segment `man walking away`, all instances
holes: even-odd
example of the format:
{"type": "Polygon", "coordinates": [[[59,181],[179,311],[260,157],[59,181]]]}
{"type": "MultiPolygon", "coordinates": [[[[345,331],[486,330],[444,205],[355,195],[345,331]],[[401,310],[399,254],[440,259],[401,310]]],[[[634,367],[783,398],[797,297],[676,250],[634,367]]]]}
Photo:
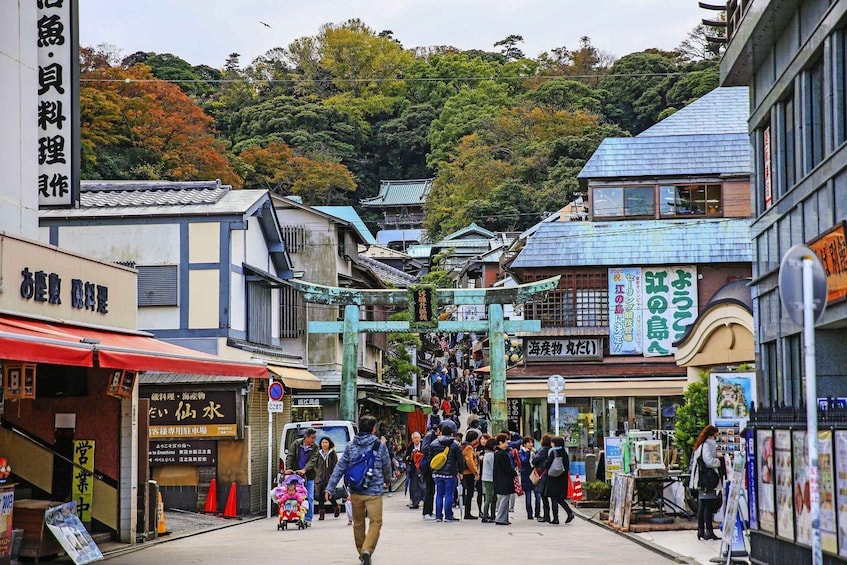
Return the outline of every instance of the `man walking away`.
{"type": "Polygon", "coordinates": [[[302,438],[294,440],[289,448],[285,463],[286,468],[285,475],[298,474],[304,478],[308,496],[308,507],[305,519],[306,526],[311,527],[314,510],[314,483],[317,473],[317,468],[319,449],[315,443],[317,431],[313,428],[306,428],[302,438]]]}
{"type": "Polygon", "coordinates": [[[424,454],[421,464],[421,471],[424,482],[423,517],[426,520],[435,520],[434,509],[435,485],[431,470],[428,465],[429,451],[430,445],[440,436],[440,416],[433,414],[430,417],[431,425],[430,429],[422,440],[421,449],[424,454]]]}
{"type": "Polygon", "coordinates": [[[375,451],[371,478],[361,491],[356,491],[349,484],[353,515],[353,530],[355,543],[362,565],[371,565],[371,557],[375,550],[379,537],[382,524],[383,508],[382,496],[384,488],[391,484],[391,458],[386,446],[374,435],[376,420],[373,416],[365,415],[359,419],[359,432],[347,446],[330,479],[324,494],[326,500],[331,500],[335,489],[348,467],[368,451],[375,451]],[[366,532],[365,521],[366,515],[369,522],[366,532]]]}
{"type": "Polygon", "coordinates": [[[444,521],[448,522],[459,521],[453,514],[454,493],[456,489],[458,476],[462,471],[463,460],[460,445],[452,438],[453,428],[449,423],[443,423],[441,427],[441,436],[430,445],[428,453],[429,464],[432,470],[436,488],[435,497],[435,509],[436,521],[444,521]],[[445,459],[441,465],[436,463],[441,463],[440,459],[445,459]],[[436,455],[441,456],[439,459],[435,459],[436,455]]]}
{"type": "Polygon", "coordinates": [[[464,519],[475,520],[479,518],[471,514],[472,503],[476,482],[480,477],[480,473],[477,460],[476,449],[479,444],[479,435],[477,431],[473,430],[469,430],[466,435],[466,441],[463,445],[462,450],[462,454],[465,465],[465,469],[462,476],[463,494],[463,503],[465,510],[464,519]]]}

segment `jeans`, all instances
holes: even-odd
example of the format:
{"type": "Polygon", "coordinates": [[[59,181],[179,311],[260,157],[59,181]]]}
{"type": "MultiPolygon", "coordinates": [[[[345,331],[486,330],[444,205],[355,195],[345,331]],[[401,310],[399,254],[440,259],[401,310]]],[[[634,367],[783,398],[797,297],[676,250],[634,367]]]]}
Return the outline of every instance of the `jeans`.
{"type": "Polygon", "coordinates": [[[383,503],[381,495],[364,495],[352,494],[350,498],[352,502],[353,526],[354,539],[359,556],[365,551],[373,554],[378,541],[383,520],[383,503]],[[366,515],[369,521],[367,532],[365,528],[365,519],[366,515]]]}
{"type": "Polygon", "coordinates": [[[436,492],[435,493],[435,514],[437,519],[445,518],[450,521],[453,517],[453,510],[454,494],[457,484],[457,479],[454,475],[450,477],[434,476],[436,492]]]}
{"type": "Polygon", "coordinates": [[[535,501],[535,517],[538,518],[542,516],[541,510],[543,497],[540,490],[537,486],[533,489],[535,501]]]}
{"type": "MultiPolygon", "coordinates": [[[[533,501],[535,489],[533,488],[528,488],[524,490],[525,504],[528,518],[532,519],[536,516],[533,512],[533,501]]],[[[535,509],[537,513],[538,510],[538,503],[536,501],[535,509]]]]}
{"type": "Polygon", "coordinates": [[[313,517],[314,513],[314,480],[306,480],[305,484],[308,495],[308,500],[309,504],[306,515],[305,520],[308,523],[312,522],[313,517]]]}

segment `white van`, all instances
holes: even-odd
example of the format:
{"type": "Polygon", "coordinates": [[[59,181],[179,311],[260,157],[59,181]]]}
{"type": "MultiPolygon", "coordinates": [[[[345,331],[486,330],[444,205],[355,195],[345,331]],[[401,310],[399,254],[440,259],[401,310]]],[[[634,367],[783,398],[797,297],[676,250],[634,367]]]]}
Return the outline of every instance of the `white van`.
{"type": "Polygon", "coordinates": [[[328,436],[335,445],[335,449],[340,460],[348,442],[352,440],[356,433],[356,427],[353,422],[341,420],[324,420],[326,421],[295,422],[284,425],[279,452],[279,469],[283,470],[288,449],[296,439],[302,438],[306,429],[313,428],[317,431],[316,444],[319,445],[322,437],[328,436]]]}

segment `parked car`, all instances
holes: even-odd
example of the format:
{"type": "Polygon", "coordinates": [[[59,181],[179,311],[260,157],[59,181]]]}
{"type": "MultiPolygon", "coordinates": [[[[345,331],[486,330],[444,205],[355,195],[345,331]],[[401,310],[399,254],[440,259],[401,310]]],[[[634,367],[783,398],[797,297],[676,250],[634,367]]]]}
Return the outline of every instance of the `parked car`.
{"type": "Polygon", "coordinates": [[[348,442],[352,440],[356,433],[356,426],[353,422],[342,420],[324,420],[326,421],[294,422],[284,425],[279,452],[279,469],[283,471],[288,449],[295,440],[302,437],[306,429],[313,428],[317,430],[316,444],[319,445],[322,437],[328,436],[335,445],[335,449],[340,460],[348,442]]]}

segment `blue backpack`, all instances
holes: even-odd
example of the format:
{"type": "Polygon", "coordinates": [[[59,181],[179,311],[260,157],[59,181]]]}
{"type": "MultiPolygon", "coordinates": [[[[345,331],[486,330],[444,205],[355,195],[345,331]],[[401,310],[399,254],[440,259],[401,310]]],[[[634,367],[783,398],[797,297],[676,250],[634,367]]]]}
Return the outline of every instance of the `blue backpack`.
{"type": "Polygon", "coordinates": [[[373,469],[376,458],[376,454],[382,443],[377,439],[374,443],[372,449],[366,451],[358,455],[354,461],[352,461],[345,471],[344,478],[345,483],[350,490],[357,492],[363,492],[369,487],[374,471],[373,469]]]}

